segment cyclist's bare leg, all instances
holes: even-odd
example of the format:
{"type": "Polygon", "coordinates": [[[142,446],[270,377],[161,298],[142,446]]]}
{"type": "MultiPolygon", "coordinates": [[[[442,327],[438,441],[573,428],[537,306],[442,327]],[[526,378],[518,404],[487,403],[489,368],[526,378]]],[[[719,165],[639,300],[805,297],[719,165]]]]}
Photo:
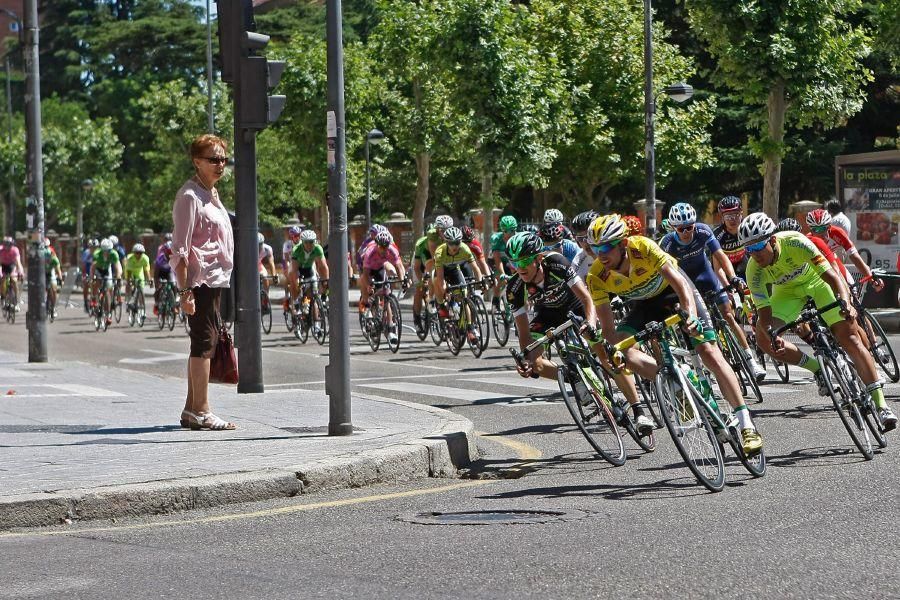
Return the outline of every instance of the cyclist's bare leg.
{"type": "MultiPolygon", "coordinates": [[[[603,345],[599,343],[592,345],[592,349],[604,365],[609,369],[618,388],[625,396],[630,405],[635,405],[639,404],[639,400],[636,385],[632,377],[628,376],[623,372],[617,372],[612,368],[603,345]]],[[[624,336],[619,336],[619,339],[624,339],[624,336]]]]}
{"type": "Polygon", "coordinates": [[[729,327],[735,335],[742,349],[746,351],[750,348],[742,326],[738,322],[734,311],[730,302],[726,302],[718,306],[725,320],[729,327]]]}
{"type": "Polygon", "coordinates": [[[697,345],[696,350],[703,363],[711,372],[719,386],[720,391],[731,406],[735,409],[745,404],[736,375],[731,369],[718,346],[710,341],[697,345]]]}
{"type": "Polygon", "coordinates": [[[867,385],[875,382],[878,378],[872,357],[860,338],[858,327],[847,320],[842,320],[831,326],[831,330],[841,347],[847,352],[862,380],[867,385]]]}

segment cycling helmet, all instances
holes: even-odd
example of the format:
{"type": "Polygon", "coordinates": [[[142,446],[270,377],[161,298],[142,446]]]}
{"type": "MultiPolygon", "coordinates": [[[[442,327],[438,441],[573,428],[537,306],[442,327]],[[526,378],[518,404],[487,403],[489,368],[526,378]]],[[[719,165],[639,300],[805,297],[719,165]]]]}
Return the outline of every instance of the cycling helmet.
{"type": "Polygon", "coordinates": [[[475,237],[475,232],[473,228],[469,226],[463,226],[461,229],[463,242],[470,243],[475,237]]]}
{"type": "Polygon", "coordinates": [[[546,223],[541,227],[540,236],[547,242],[557,242],[562,239],[564,231],[562,223],[546,223]]]}
{"type": "Polygon", "coordinates": [[[96,238],[89,240],[89,246],[95,248],[99,246],[100,244],[99,240],[96,239],[96,238]]]}
{"type": "Polygon", "coordinates": [[[3,241],[4,244],[13,244],[14,242],[13,238],[10,236],[5,236],[2,241],[3,241]]]}
{"type": "Polygon", "coordinates": [[[628,228],[628,236],[637,235],[643,235],[643,224],[640,219],[636,216],[632,215],[623,215],[621,218],[626,224],[628,228]]]}
{"type": "Polygon", "coordinates": [[[743,245],[750,244],[760,241],[772,235],[776,230],[776,226],[772,219],[762,212],[758,212],[750,215],[742,221],[739,227],[738,234],[739,243],[743,245]]]}
{"type": "Polygon", "coordinates": [[[173,236],[171,232],[168,232],[164,234],[164,239],[167,241],[171,241],[173,236]]]}
{"type": "Polygon", "coordinates": [[[592,222],[588,229],[587,235],[589,243],[593,245],[599,245],[625,239],[628,235],[628,227],[625,221],[617,214],[599,216],[592,222]]]}
{"type": "Polygon", "coordinates": [[[317,240],[317,236],[314,230],[306,229],[300,233],[300,240],[304,242],[309,241],[315,242],[317,240]]]}
{"type": "Polygon", "coordinates": [[[113,248],[113,243],[110,239],[106,238],[100,242],[100,246],[101,250],[108,251],[112,250],[113,248]]]}
{"type": "Polygon", "coordinates": [[[511,215],[507,215],[500,218],[499,223],[499,228],[501,232],[507,233],[511,233],[515,232],[518,226],[518,223],[515,217],[511,215]]]}
{"type": "Polygon", "coordinates": [[[133,254],[134,253],[142,253],[146,252],[144,247],[141,243],[135,243],[132,249],[133,254]]]}
{"type": "Polygon", "coordinates": [[[690,205],[681,201],[671,207],[668,216],[669,223],[675,227],[694,224],[697,220],[696,210],[690,205]]]}
{"type": "Polygon", "coordinates": [[[572,219],[572,227],[577,232],[583,232],[587,230],[592,221],[601,215],[595,211],[589,210],[578,214],[572,219]]]}
{"type": "Polygon", "coordinates": [[[547,209],[544,214],[544,224],[553,224],[562,223],[564,219],[562,212],[557,209],[547,209]]]}
{"type": "Polygon", "coordinates": [[[376,224],[372,224],[368,231],[369,236],[374,239],[374,238],[381,230],[382,225],[376,224]]]}
{"type": "Polygon", "coordinates": [[[832,223],[832,217],[830,213],[824,209],[819,208],[807,213],[806,218],[806,224],[811,227],[827,226],[832,223]]]}
{"type": "Polygon", "coordinates": [[[263,234],[262,233],[258,233],[257,238],[258,244],[261,245],[265,242],[265,238],[263,234]]]}
{"type": "Polygon", "coordinates": [[[539,234],[539,227],[535,224],[525,224],[521,227],[521,231],[526,232],[537,234],[539,234]]]}
{"type": "Polygon", "coordinates": [[[117,236],[113,235],[111,235],[107,238],[112,242],[113,246],[118,245],[119,241],[117,236]]]}
{"type": "Polygon", "coordinates": [[[724,213],[729,212],[740,211],[742,207],[741,200],[735,196],[726,196],[719,201],[717,208],[719,213],[724,213]]]}
{"type": "Polygon", "coordinates": [[[512,236],[506,243],[506,253],[511,261],[518,261],[532,257],[540,253],[543,249],[544,244],[540,238],[536,234],[529,232],[519,232],[512,236]]]}
{"type": "Polygon", "coordinates": [[[299,226],[294,225],[290,227],[287,231],[287,235],[290,237],[295,237],[299,235],[301,235],[301,230],[299,226]]]}
{"type": "Polygon", "coordinates": [[[453,227],[453,218],[448,215],[440,215],[435,218],[434,224],[437,228],[441,229],[445,229],[453,227]]]}
{"type": "Polygon", "coordinates": [[[374,239],[376,244],[381,247],[386,247],[390,245],[393,241],[392,235],[386,230],[384,231],[379,231],[374,239]]]}
{"type": "Polygon", "coordinates": [[[801,226],[799,222],[792,218],[786,218],[778,223],[776,228],[776,232],[789,231],[801,231],[801,226]]]}
{"type": "Polygon", "coordinates": [[[446,242],[450,244],[458,244],[462,241],[463,237],[463,233],[461,229],[457,227],[448,227],[443,233],[443,237],[446,242]]]}
{"type": "Polygon", "coordinates": [[[674,228],[671,224],[667,218],[665,218],[661,220],[661,226],[664,231],[669,233],[674,232],[674,228]]]}

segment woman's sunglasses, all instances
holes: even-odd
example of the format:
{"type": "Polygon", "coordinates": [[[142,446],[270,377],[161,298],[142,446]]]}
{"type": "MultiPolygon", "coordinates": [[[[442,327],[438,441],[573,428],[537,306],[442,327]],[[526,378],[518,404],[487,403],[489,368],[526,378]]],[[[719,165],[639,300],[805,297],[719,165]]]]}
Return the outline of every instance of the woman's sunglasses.
{"type": "Polygon", "coordinates": [[[212,157],[203,157],[208,163],[216,165],[223,165],[227,163],[227,157],[219,157],[216,156],[212,157]]]}

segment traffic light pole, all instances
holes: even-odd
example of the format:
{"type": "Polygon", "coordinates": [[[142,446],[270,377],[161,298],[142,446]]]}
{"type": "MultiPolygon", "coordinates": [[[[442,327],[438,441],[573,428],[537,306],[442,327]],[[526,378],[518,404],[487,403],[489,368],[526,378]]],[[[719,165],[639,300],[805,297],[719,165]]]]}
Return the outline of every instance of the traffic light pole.
{"type": "Polygon", "coordinates": [[[330,279],[329,344],[329,363],[326,367],[326,391],[329,396],[329,435],[352,435],[348,306],[349,302],[349,279],[346,258],[348,246],[344,95],[341,1],[337,0],[326,0],[327,69],[327,112],[326,117],[329,214],[328,246],[330,250],[328,259],[330,279]]]}
{"type": "Polygon", "coordinates": [[[28,308],[26,316],[28,335],[28,362],[47,362],[47,318],[44,300],[46,292],[44,259],[41,244],[43,239],[44,225],[41,119],[39,66],[39,36],[37,0],[25,0],[25,48],[24,52],[26,79],[27,168],[26,181],[28,196],[26,200],[26,217],[28,269],[28,308]]]}

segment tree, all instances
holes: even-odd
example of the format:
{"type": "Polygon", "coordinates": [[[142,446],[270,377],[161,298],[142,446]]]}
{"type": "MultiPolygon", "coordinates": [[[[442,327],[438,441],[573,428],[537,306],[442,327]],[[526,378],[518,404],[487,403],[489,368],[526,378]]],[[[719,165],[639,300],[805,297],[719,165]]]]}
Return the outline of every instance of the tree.
{"type": "Polygon", "coordinates": [[[859,0],[760,0],[736,3],[725,0],[687,0],[690,19],[698,34],[717,61],[716,75],[748,103],[766,107],[764,133],[750,145],[764,161],[763,210],[774,218],[778,218],[782,158],[785,152],[784,134],[787,118],[801,127],[817,122],[832,127],[861,109],[864,97],[861,88],[871,75],[861,62],[869,52],[869,39],[863,27],[851,25],[846,19],[862,6],[859,0]]]}

